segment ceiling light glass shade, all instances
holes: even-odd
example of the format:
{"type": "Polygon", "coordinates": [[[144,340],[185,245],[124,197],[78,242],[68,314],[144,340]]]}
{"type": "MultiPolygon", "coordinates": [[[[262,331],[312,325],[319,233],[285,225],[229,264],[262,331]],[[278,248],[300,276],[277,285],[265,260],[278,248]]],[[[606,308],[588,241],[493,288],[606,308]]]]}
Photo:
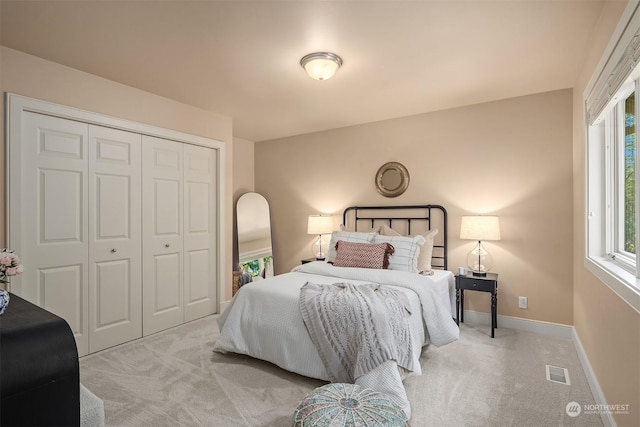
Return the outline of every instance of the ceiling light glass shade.
{"type": "Polygon", "coordinates": [[[342,60],[338,55],[328,52],[316,52],[304,56],[300,61],[301,66],[304,68],[309,76],[316,80],[328,80],[335,74],[342,64],[342,60]]]}
{"type": "Polygon", "coordinates": [[[501,240],[499,221],[498,216],[462,216],[460,238],[479,241],[476,246],[467,256],[467,262],[468,268],[472,271],[474,276],[486,276],[486,273],[490,270],[493,265],[493,258],[489,252],[482,246],[482,241],[487,240],[501,240]]]}

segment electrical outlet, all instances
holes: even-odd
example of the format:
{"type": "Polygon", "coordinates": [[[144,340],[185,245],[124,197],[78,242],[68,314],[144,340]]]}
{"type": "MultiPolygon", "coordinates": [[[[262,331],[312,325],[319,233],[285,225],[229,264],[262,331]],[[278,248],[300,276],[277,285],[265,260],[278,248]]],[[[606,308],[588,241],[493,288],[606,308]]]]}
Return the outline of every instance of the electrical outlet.
{"type": "Polygon", "coordinates": [[[523,296],[520,296],[519,299],[519,308],[523,309],[527,309],[528,305],[528,298],[523,296]]]}

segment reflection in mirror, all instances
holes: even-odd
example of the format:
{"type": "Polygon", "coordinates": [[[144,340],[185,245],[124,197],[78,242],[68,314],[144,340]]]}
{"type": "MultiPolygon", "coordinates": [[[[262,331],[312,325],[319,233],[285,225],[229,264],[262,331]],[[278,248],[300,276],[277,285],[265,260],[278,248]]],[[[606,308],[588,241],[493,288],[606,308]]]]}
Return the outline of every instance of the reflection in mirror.
{"type": "Polygon", "coordinates": [[[251,281],[273,276],[274,272],[273,263],[269,205],[267,201],[262,195],[255,193],[246,193],[239,198],[236,206],[237,224],[238,258],[240,267],[244,277],[244,283],[250,281],[248,275],[251,275],[251,281]]]}

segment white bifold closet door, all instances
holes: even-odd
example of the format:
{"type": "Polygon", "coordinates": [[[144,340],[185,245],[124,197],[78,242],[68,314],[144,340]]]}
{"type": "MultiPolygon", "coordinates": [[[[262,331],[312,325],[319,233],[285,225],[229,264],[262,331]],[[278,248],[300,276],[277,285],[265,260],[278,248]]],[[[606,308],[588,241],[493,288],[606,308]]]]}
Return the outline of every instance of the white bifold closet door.
{"type": "Polygon", "coordinates": [[[19,252],[26,271],[15,282],[18,295],[64,318],[69,324],[75,336],[79,355],[85,355],[213,313],[216,309],[218,184],[217,179],[218,150],[77,121],[24,111],[19,138],[10,147],[20,153],[18,164],[20,191],[16,210],[12,208],[10,222],[12,238],[19,239],[19,252]]]}
{"type": "Polygon", "coordinates": [[[22,258],[25,262],[25,272],[22,278],[22,296],[65,319],[73,329],[80,356],[142,336],[141,309],[141,272],[140,135],[33,113],[25,113],[23,125],[22,158],[23,195],[22,258]]]}
{"type": "Polygon", "coordinates": [[[22,297],[41,306],[66,320],[74,334],[79,354],[87,354],[89,349],[88,304],[88,160],[88,124],[24,112],[22,150],[22,253],[19,254],[25,267],[22,277],[22,297]]]}
{"type": "Polygon", "coordinates": [[[211,149],[143,135],[143,220],[143,334],[147,335],[214,312],[216,300],[214,242],[216,238],[215,219],[216,206],[215,177],[216,152],[211,149]]]}
{"type": "Polygon", "coordinates": [[[216,277],[217,277],[216,262],[217,256],[213,242],[217,241],[216,228],[217,196],[216,167],[217,162],[216,151],[209,148],[187,144],[182,144],[184,148],[184,246],[184,281],[185,321],[193,320],[215,312],[217,296],[216,277]]]}
{"type": "Polygon", "coordinates": [[[141,135],[124,131],[89,125],[89,307],[90,353],[142,336],[141,302],[142,298],[141,273],[142,254],[141,249],[141,135]]]}

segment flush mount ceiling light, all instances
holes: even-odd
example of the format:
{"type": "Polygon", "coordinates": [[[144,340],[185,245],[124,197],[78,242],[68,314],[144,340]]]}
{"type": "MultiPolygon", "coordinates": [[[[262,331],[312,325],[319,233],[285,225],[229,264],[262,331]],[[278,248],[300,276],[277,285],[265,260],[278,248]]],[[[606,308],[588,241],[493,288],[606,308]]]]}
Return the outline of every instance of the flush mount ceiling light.
{"type": "Polygon", "coordinates": [[[331,78],[341,66],[343,61],[338,55],[330,52],[316,52],[305,55],[300,61],[300,64],[306,71],[310,77],[316,80],[327,80],[331,78]]]}

